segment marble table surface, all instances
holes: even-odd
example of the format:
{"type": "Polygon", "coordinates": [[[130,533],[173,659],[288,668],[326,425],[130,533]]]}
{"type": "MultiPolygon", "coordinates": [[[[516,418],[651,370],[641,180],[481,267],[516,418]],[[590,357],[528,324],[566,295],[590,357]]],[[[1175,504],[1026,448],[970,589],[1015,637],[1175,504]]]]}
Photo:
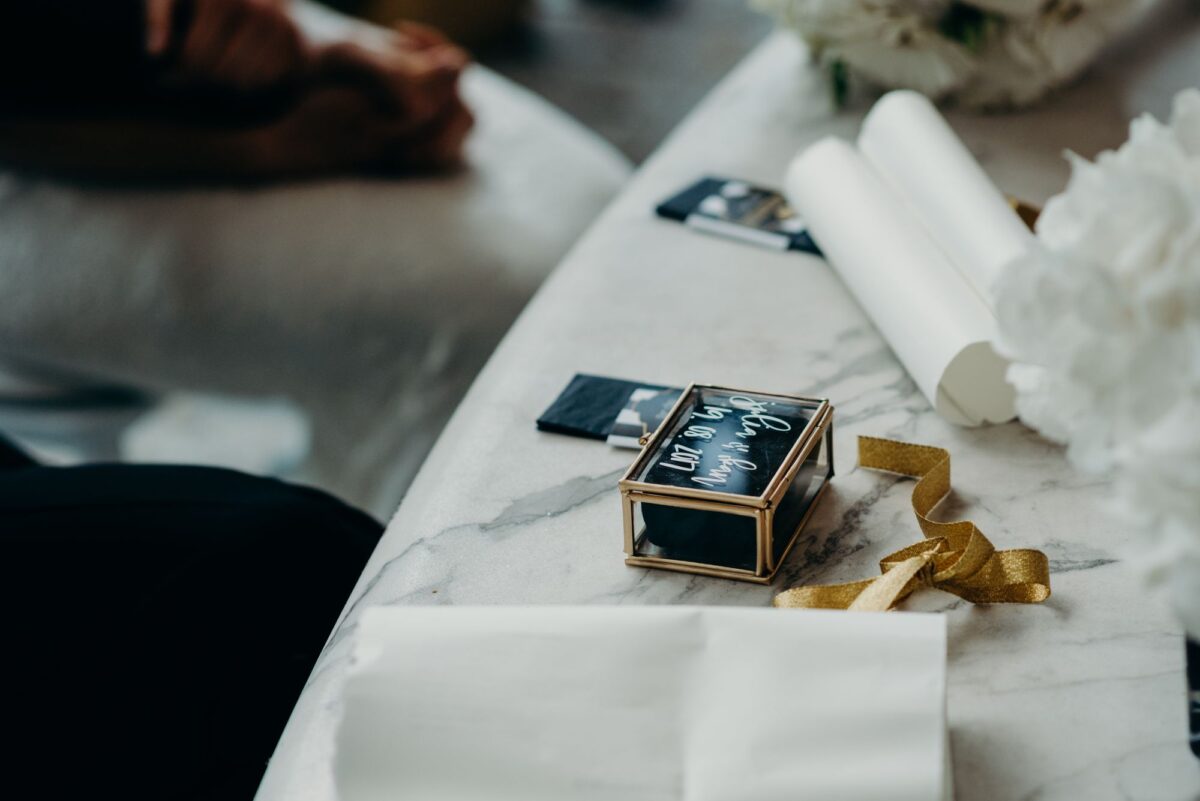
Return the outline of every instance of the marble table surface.
{"type": "MultiPolygon", "coordinates": [[[[879,557],[920,537],[909,506],[910,482],[855,468],[855,434],[879,435],[944,446],[953,453],[955,493],[940,509],[944,519],[968,515],[1000,547],[1039,547],[1051,558],[1054,596],[1042,606],[974,607],[934,591],[911,602],[911,608],[945,611],[949,618],[949,717],[956,795],[959,800],[1200,799],[1200,763],[1188,752],[1182,637],[1163,600],[1148,589],[1131,563],[1136,543],[1104,512],[1105,483],[1073,473],[1060,450],[1017,423],[976,429],[958,429],[937,418],[851,297],[819,257],[769,251],[705,236],[652,216],[654,204],[706,172],[780,186],[785,165],[802,146],[829,132],[854,133],[863,109],[832,113],[825,81],[793,38],[778,33],[750,55],[671,136],[557,270],[499,348],[441,438],[368,564],[293,714],[258,794],[263,801],[331,801],[335,796],[331,766],[340,687],[359,614],[368,606],[390,604],[661,604],[768,605],[774,593],[798,583],[831,582],[874,576],[879,557]],[[634,452],[535,431],[534,420],[576,371],[677,385],[691,381],[830,397],[835,406],[837,479],[772,588],[624,566],[621,511],[616,483],[634,452]]],[[[1139,34],[1110,53],[1086,80],[1033,111],[1003,116],[951,115],[951,121],[1005,191],[1037,203],[1061,188],[1066,178],[1065,148],[1091,155],[1124,139],[1128,117],[1145,109],[1164,115],[1173,92],[1200,77],[1200,8],[1172,3],[1139,34]]]]}

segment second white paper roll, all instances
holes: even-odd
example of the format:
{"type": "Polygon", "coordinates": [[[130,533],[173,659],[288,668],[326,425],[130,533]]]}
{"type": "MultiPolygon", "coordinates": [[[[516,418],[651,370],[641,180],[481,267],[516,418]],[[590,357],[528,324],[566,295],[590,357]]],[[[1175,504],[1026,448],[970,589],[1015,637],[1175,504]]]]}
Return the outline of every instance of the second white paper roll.
{"type": "Polygon", "coordinates": [[[992,309],[992,290],[1005,265],[1029,250],[1033,243],[1033,236],[958,136],[928,98],[913,91],[893,91],[879,100],[864,120],[858,141],[858,149],[890,187],[901,195],[952,262],[992,309]]]}
{"type": "Polygon", "coordinates": [[[1015,418],[1015,393],[1005,379],[1007,362],[994,352],[995,320],[991,310],[930,236],[915,213],[900,200],[851,144],[836,138],[823,139],[794,159],[785,181],[788,198],[808,224],[814,239],[936,411],[949,421],[966,427],[1015,418]]]}

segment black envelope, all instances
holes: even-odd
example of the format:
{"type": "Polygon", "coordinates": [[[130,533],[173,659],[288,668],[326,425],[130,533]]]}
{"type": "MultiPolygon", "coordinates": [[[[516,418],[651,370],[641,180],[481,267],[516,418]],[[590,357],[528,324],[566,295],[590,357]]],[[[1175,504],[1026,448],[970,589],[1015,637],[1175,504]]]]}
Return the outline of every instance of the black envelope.
{"type": "Polygon", "coordinates": [[[538,430],[593,439],[605,440],[609,437],[618,416],[628,406],[636,391],[645,390],[649,393],[672,393],[652,403],[655,408],[644,412],[642,416],[652,431],[665,416],[682,390],[655,385],[583,374],[577,374],[555,400],[537,420],[538,430]]]}

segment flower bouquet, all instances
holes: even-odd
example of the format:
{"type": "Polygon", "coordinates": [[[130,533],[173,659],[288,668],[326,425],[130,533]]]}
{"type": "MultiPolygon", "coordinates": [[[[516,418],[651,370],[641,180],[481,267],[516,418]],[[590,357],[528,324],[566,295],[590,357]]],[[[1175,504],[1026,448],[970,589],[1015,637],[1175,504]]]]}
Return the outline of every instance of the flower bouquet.
{"type": "Polygon", "coordinates": [[[1080,75],[1107,42],[1123,29],[1150,0],[971,0],[965,3],[948,0],[752,0],[753,5],[774,15],[780,23],[795,30],[806,41],[814,56],[829,67],[836,100],[843,102],[853,79],[888,89],[908,88],[936,98],[951,98],[969,107],[1002,108],[1028,105],[1080,75]]]}
{"type": "Polygon", "coordinates": [[[1177,95],[1169,125],[1145,116],[1133,122],[1129,141],[1119,149],[1101,154],[1093,164],[1072,154],[1072,176],[1066,190],[1048,203],[1038,225],[1035,250],[1009,264],[997,285],[997,311],[1005,350],[1013,359],[1008,378],[1017,388],[1020,417],[1051,439],[1066,443],[1068,457],[1081,471],[1113,477],[1115,508],[1148,543],[1146,564],[1150,576],[1166,586],[1189,637],[1187,645],[1192,750],[1200,757],[1200,502],[1200,91],[1189,89],[1177,95]]]}

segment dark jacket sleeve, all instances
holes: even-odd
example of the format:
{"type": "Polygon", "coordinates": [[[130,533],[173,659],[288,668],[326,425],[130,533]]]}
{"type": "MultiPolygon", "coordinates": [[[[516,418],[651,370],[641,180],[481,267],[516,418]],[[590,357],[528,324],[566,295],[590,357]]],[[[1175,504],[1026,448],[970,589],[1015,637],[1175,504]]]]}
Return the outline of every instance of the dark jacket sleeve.
{"type": "Polygon", "coordinates": [[[136,96],[145,88],[150,67],[144,49],[145,26],[143,0],[0,0],[0,115],[25,112],[75,113],[136,96]]]}

